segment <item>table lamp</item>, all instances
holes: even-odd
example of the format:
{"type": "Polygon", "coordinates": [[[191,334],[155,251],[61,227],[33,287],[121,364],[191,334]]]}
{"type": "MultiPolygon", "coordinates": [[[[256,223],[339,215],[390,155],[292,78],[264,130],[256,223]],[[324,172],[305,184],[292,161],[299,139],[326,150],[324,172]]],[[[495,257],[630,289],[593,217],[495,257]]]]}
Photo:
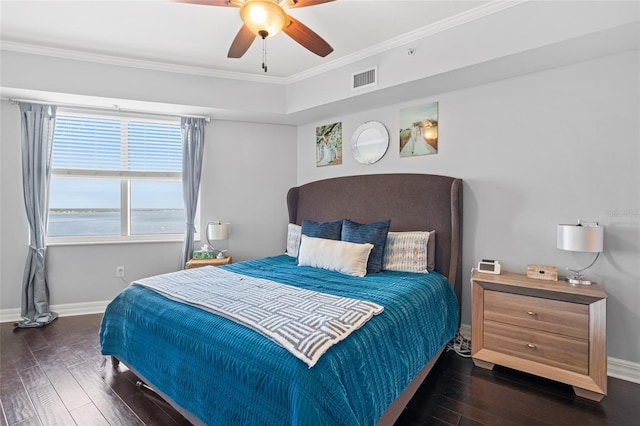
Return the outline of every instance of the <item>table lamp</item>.
{"type": "Polygon", "coordinates": [[[557,248],[563,250],[583,252],[593,252],[598,253],[591,264],[584,268],[577,270],[567,268],[567,270],[573,272],[573,276],[564,279],[574,285],[591,285],[591,281],[584,278],[582,272],[594,265],[603,249],[604,228],[596,222],[592,223],[581,223],[580,221],[576,224],[563,224],[557,225],[557,248]]]}
{"type": "Polygon", "coordinates": [[[209,245],[215,253],[217,249],[218,253],[215,258],[221,258],[225,257],[224,253],[228,250],[220,250],[213,247],[212,241],[216,241],[225,240],[229,238],[230,232],[230,223],[222,223],[219,221],[215,221],[207,223],[207,230],[206,235],[209,245]]]}

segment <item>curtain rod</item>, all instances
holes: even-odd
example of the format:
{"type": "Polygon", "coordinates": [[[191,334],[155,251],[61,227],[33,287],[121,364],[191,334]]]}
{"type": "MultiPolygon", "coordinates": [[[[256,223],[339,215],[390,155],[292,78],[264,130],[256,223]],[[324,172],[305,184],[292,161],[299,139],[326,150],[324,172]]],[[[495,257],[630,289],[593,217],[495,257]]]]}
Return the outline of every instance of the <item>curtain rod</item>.
{"type": "Polygon", "coordinates": [[[120,108],[116,103],[111,107],[90,106],[86,105],[69,103],[49,102],[37,100],[24,99],[6,98],[1,98],[1,100],[6,100],[12,104],[17,104],[21,102],[37,103],[42,104],[53,104],[59,107],[76,108],[100,111],[107,111],[129,113],[135,113],[160,116],[169,117],[178,117],[203,118],[208,124],[211,120],[210,116],[206,116],[185,114],[160,113],[146,110],[140,110],[125,108],[120,108]]]}

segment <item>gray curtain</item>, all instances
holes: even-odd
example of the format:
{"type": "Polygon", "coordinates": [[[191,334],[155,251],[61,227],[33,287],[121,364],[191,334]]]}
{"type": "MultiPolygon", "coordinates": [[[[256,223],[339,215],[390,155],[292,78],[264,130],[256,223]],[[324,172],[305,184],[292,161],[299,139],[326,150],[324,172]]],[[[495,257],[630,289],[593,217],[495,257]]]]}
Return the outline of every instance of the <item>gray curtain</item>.
{"type": "Polygon", "coordinates": [[[206,122],[204,118],[181,117],[181,122],[182,144],[183,148],[182,161],[182,172],[183,194],[185,210],[186,224],[181,262],[181,267],[184,268],[186,263],[190,258],[194,249],[195,217],[197,207],[202,167],[204,142],[204,133],[206,122]]]}
{"type": "Polygon", "coordinates": [[[21,328],[40,327],[50,323],[57,318],[57,314],[49,310],[49,292],[46,275],[46,242],[48,215],[49,188],[51,169],[51,153],[56,107],[49,105],[19,103],[22,125],[21,137],[22,143],[22,163],[23,187],[25,207],[30,229],[30,241],[23,279],[21,314],[23,319],[14,325],[21,328]]]}

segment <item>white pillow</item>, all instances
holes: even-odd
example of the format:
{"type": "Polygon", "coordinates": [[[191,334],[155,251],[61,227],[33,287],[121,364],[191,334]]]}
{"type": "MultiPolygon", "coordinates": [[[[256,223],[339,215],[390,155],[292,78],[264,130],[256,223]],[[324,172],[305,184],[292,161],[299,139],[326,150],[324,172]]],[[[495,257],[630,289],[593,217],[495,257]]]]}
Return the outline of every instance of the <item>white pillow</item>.
{"type": "Polygon", "coordinates": [[[369,243],[360,244],[350,242],[309,237],[303,234],[301,240],[298,256],[298,265],[316,267],[355,276],[362,277],[366,276],[368,257],[374,245],[369,243]]]}
{"type": "Polygon", "coordinates": [[[387,270],[407,272],[426,273],[433,269],[435,246],[434,242],[435,236],[435,231],[428,232],[424,231],[411,231],[407,232],[389,232],[383,256],[383,270],[387,270]],[[428,250],[430,245],[433,250],[428,250]]]}
{"type": "Polygon", "coordinates": [[[292,257],[297,257],[300,245],[301,227],[300,225],[289,223],[288,226],[287,239],[286,254],[292,257]]]}

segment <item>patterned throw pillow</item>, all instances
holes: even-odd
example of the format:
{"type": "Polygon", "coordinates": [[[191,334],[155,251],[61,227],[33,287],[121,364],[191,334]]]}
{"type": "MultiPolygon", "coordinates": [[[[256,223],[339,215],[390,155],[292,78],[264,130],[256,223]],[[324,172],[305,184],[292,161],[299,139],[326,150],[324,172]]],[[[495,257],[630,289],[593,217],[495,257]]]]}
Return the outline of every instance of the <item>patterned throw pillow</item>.
{"type": "Polygon", "coordinates": [[[297,257],[298,255],[301,237],[301,226],[296,224],[289,223],[288,226],[287,239],[286,254],[292,257],[297,257]]]}
{"type": "Polygon", "coordinates": [[[407,232],[389,232],[388,235],[383,257],[383,269],[387,270],[407,272],[426,273],[430,270],[429,265],[428,246],[429,240],[435,238],[435,231],[428,232],[418,231],[411,231],[407,232]]]}
{"type": "Polygon", "coordinates": [[[382,269],[382,262],[385,245],[390,224],[390,219],[386,220],[367,224],[362,224],[346,219],[342,222],[342,229],[341,240],[356,243],[370,243],[374,245],[367,264],[367,273],[379,273],[382,269]]]}

